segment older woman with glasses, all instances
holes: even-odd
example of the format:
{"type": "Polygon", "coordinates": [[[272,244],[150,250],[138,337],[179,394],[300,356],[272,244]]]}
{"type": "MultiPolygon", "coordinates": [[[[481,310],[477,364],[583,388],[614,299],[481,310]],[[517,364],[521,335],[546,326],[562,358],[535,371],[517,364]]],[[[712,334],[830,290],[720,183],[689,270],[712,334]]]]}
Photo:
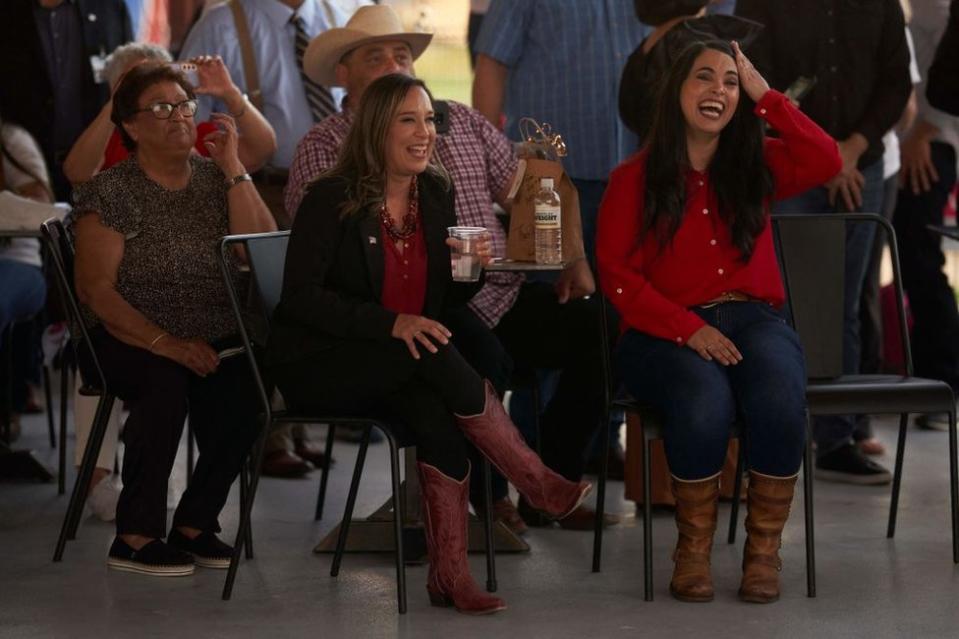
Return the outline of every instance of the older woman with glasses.
{"type": "MultiPolygon", "coordinates": [[[[130,70],[115,91],[112,117],[131,156],[77,188],[75,196],[76,286],[93,342],[110,390],[124,401],[131,412],[124,429],[123,487],[117,508],[117,536],[108,554],[110,568],[166,576],[193,574],[194,564],[214,568],[227,567],[232,549],[217,538],[219,514],[256,434],[257,426],[248,370],[240,359],[219,361],[218,352],[231,343],[236,328],[216,262],[219,238],[226,234],[274,231],[273,221],[238,157],[234,118],[220,113],[212,116],[219,129],[204,139],[211,160],[192,153],[196,138],[194,89],[181,73],[164,64],[144,63],[130,70]],[[177,509],[165,544],[167,481],[175,458],[185,417],[189,414],[200,452],[194,475],[177,509]]],[[[81,353],[81,372],[89,372],[92,363],[87,353],[81,353]]]]}

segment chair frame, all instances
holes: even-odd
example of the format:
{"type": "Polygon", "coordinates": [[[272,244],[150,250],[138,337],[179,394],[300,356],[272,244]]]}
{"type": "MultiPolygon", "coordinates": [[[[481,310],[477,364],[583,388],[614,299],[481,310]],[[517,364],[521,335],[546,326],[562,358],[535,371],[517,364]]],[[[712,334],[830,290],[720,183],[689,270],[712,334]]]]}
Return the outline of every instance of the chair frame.
{"type": "MultiPolygon", "coordinates": [[[[267,233],[229,235],[221,239],[218,260],[241,338],[263,411],[263,427],[251,454],[251,474],[248,487],[240,484],[246,495],[241,499],[242,511],[233,554],[222,594],[224,600],[230,599],[241,552],[245,544],[249,543],[250,518],[260,475],[260,471],[267,435],[274,425],[286,423],[326,423],[330,425],[327,438],[326,461],[317,507],[318,515],[321,511],[329,466],[331,446],[336,425],[355,425],[365,429],[358,453],[331,569],[331,576],[338,576],[372,429],[376,428],[383,433],[389,445],[392,483],[392,505],[394,513],[394,533],[398,612],[405,615],[407,609],[407,602],[403,537],[403,506],[400,485],[400,470],[399,449],[411,443],[399,441],[394,431],[396,427],[377,419],[334,415],[299,415],[286,411],[274,411],[256,356],[256,348],[244,321],[240,301],[231,276],[226,255],[234,246],[245,245],[248,251],[250,242],[289,237],[289,230],[267,233]]],[[[485,508],[484,523],[487,552],[487,588],[491,593],[496,590],[495,564],[492,533],[492,508],[485,508]]],[[[489,462],[484,463],[486,500],[491,503],[489,462]]],[[[256,264],[251,258],[250,266],[255,278],[256,264]]],[[[272,309],[263,309],[271,315],[272,309]]]]}

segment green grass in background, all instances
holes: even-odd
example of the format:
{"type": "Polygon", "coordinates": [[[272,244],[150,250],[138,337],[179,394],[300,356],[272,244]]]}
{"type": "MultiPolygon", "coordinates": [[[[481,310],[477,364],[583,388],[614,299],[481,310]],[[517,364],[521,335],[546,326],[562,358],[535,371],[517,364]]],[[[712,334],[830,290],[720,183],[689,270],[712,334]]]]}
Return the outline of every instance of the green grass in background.
{"type": "Polygon", "coordinates": [[[472,72],[470,66],[468,50],[465,43],[438,42],[434,40],[415,64],[416,75],[425,81],[430,90],[437,99],[454,100],[469,105],[471,101],[472,72]]]}

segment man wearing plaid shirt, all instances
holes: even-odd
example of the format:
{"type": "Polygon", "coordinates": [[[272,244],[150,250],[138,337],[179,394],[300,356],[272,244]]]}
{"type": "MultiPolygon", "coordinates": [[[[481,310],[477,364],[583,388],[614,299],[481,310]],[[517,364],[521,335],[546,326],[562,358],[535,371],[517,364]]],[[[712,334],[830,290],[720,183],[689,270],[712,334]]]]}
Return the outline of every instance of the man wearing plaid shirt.
{"type": "MultiPolygon", "coordinates": [[[[546,368],[562,370],[558,390],[541,417],[541,450],[545,463],[571,480],[578,480],[583,474],[585,448],[599,423],[603,404],[596,305],[580,298],[593,292],[595,284],[585,259],[567,267],[554,285],[526,282],[520,273],[487,273],[484,287],[457,316],[442,318],[452,332],[454,343],[482,376],[489,378],[501,395],[508,383],[513,363],[524,370],[546,368]]],[[[392,8],[384,5],[359,9],[344,29],[332,29],[313,39],[305,57],[305,70],[317,81],[347,88],[342,110],[314,126],[297,147],[284,199],[289,217],[310,213],[297,210],[310,182],[333,165],[353,120],[353,109],[368,84],[387,73],[413,74],[413,60],[422,48],[410,44],[418,34],[404,34],[392,8]]],[[[506,196],[519,164],[510,142],[478,112],[457,102],[449,102],[449,130],[437,137],[436,154],[453,179],[457,219],[461,225],[484,226],[491,232],[494,255],[505,255],[506,235],[494,212],[494,202],[509,210],[506,196]]],[[[508,499],[505,482],[494,485],[494,512],[517,532],[526,529],[508,499]]],[[[591,527],[593,514],[583,506],[578,512],[563,520],[564,527],[591,527]]]]}

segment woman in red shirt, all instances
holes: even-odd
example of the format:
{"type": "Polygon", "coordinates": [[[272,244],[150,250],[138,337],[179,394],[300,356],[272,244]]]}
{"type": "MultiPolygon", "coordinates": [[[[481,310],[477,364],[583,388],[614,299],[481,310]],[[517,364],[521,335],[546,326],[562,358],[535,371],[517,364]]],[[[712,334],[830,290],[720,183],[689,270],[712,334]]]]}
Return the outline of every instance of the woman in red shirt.
{"type": "Polygon", "coordinates": [[[535,508],[559,519],[576,509],[591,485],[568,481],[548,468],[523,442],[488,381],[482,379],[450,343],[451,331],[435,320],[445,309],[468,302],[481,285],[452,281],[447,227],[456,225],[452,185],[447,173],[432,160],[436,136],[431,98],[422,81],[397,73],[379,78],[366,89],[337,164],[310,187],[298,210],[290,236],[281,300],[274,314],[266,360],[287,404],[305,412],[373,415],[404,424],[415,436],[430,568],[427,587],[433,605],[455,606],[461,613],[484,614],[504,609],[505,602],[480,590],[470,575],[466,554],[467,501],[470,467],[467,456],[467,440],[489,458],[535,508]]]}
{"type": "Polygon", "coordinates": [[[788,197],[825,182],[842,166],[836,143],[778,92],[772,90],[734,43],[715,42],[691,44],[670,68],[645,149],[613,171],[598,218],[597,256],[602,289],[620,314],[623,331],[616,350],[616,365],[631,395],[661,411],[679,534],[670,593],[685,601],[711,601],[710,552],[716,521],[719,473],[724,461],[731,425],[738,416],[746,428],[746,455],[750,470],[746,543],[740,599],[766,603],[778,599],[779,547],[801,461],[806,430],[804,361],[798,338],[780,313],[785,295],[775,255],[768,215],[770,200],[788,197]],[[777,139],[763,137],[763,120],[780,134],[777,139]]]}

